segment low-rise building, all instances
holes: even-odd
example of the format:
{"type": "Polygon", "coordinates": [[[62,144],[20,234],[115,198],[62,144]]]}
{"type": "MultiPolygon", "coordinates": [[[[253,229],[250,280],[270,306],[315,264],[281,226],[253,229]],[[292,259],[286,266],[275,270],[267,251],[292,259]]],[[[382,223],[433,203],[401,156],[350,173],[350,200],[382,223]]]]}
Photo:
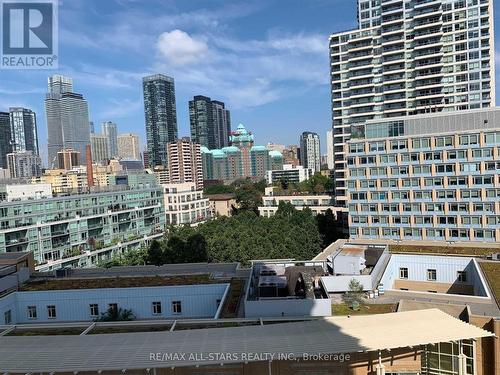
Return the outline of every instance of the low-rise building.
{"type": "Polygon", "coordinates": [[[295,195],[282,195],[276,192],[274,187],[267,187],[265,190],[265,194],[262,198],[262,206],[257,207],[261,216],[270,217],[274,215],[278,209],[280,202],[287,202],[292,204],[296,209],[301,210],[307,207],[315,214],[324,214],[329,208],[337,218],[338,212],[347,212],[347,209],[335,206],[333,196],[326,194],[302,194],[298,193],[295,195]]]}
{"type": "Polygon", "coordinates": [[[320,280],[321,276],[327,275],[322,262],[307,262],[299,264],[291,260],[286,261],[257,261],[253,263],[250,277],[245,298],[245,317],[322,316],[331,316],[331,301],[320,280]]]}
{"type": "Polygon", "coordinates": [[[210,208],[212,217],[219,216],[232,216],[233,208],[236,208],[238,206],[235,194],[209,194],[204,196],[209,199],[210,208]]]}
{"type": "Polygon", "coordinates": [[[11,324],[73,322],[89,322],[102,319],[112,311],[130,311],[133,319],[146,320],[205,318],[210,319],[218,318],[225,307],[225,299],[232,284],[231,278],[235,276],[239,264],[205,264],[126,267],[71,269],[34,273],[32,253],[26,252],[0,254],[0,325],[11,324]],[[218,279],[214,278],[211,274],[218,274],[218,279]]]}
{"type": "Polygon", "coordinates": [[[160,186],[154,185],[147,186],[143,185],[137,186],[119,185],[59,194],[41,194],[37,192],[46,185],[29,184],[25,187],[18,185],[11,189],[11,193],[0,195],[0,239],[0,253],[18,251],[32,251],[37,265],[37,269],[42,270],[70,267],[87,267],[110,258],[115,253],[142,246],[154,238],[161,237],[164,227],[165,219],[163,205],[163,192],[160,186]],[[32,192],[20,196],[18,192],[32,192]]]}
{"type": "Polygon", "coordinates": [[[187,224],[192,225],[196,225],[207,220],[211,217],[211,213],[209,199],[204,197],[202,190],[197,190],[195,182],[186,182],[188,183],[166,184],[161,185],[163,190],[165,221],[166,225],[182,225],[187,224]]]}
{"type": "Polygon", "coordinates": [[[276,170],[271,170],[267,171],[267,183],[271,185],[284,181],[290,183],[299,183],[309,179],[311,175],[311,170],[302,166],[298,165],[288,164],[284,164],[282,169],[276,170]]]}

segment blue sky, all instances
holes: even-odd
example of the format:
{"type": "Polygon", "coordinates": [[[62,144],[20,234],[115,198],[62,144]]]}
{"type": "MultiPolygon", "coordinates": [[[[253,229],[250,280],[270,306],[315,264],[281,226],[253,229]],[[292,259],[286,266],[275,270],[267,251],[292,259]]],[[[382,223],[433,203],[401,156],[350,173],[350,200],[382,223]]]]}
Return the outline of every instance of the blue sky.
{"type": "MultiPolygon", "coordinates": [[[[117,122],[120,132],[137,132],[144,143],[144,120],[141,77],[145,75],[158,72],[175,77],[179,135],[189,135],[188,101],[195,95],[205,95],[225,102],[231,112],[233,128],[241,121],[255,134],[256,142],[262,144],[269,142],[297,145],[300,132],[307,130],[319,132],[324,153],[326,132],[331,126],[328,49],[328,37],[330,33],[357,27],[355,0],[244,0],[240,1],[210,0],[60,0],[59,19],[59,69],[55,71],[44,70],[0,71],[0,110],[5,110],[10,106],[24,106],[36,110],[42,155],[46,157],[46,128],[43,102],[48,75],[56,73],[73,76],[75,91],[83,94],[89,102],[90,116],[99,131],[101,121],[117,122]]],[[[495,9],[495,22],[499,25],[498,19],[499,9],[495,9]]],[[[497,31],[496,44],[499,51],[500,38],[497,31]]]]}

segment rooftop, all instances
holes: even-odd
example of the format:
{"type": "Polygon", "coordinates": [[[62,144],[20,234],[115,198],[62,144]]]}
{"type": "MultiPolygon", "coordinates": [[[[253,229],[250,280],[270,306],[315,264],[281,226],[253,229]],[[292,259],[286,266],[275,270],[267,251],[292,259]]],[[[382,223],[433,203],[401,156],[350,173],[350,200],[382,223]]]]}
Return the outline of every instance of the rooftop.
{"type": "MultiPolygon", "coordinates": [[[[490,332],[461,321],[437,309],[372,315],[332,317],[309,321],[252,326],[185,330],[166,332],[149,332],[84,335],[38,336],[0,336],[0,368],[5,372],[60,372],[114,370],[179,367],[209,364],[242,363],[242,353],[278,353],[292,354],[298,359],[306,353],[346,353],[369,352],[417,346],[428,344],[494,336],[490,332]],[[178,353],[180,349],[184,353],[197,353],[196,358],[177,359],[173,358],[162,361],[151,360],[150,353],[178,353]],[[210,360],[204,353],[225,353],[229,351],[235,355],[210,360]]],[[[247,359],[254,362],[258,357],[247,359]]]]}
{"type": "Polygon", "coordinates": [[[222,279],[227,279],[235,277],[244,277],[248,276],[248,270],[241,270],[238,263],[223,263],[219,264],[203,263],[187,263],[185,264],[171,264],[160,266],[138,266],[102,268],[90,268],[59,270],[47,272],[38,272],[32,275],[30,281],[22,285],[20,291],[27,291],[62,290],[79,289],[120,288],[163,286],[205,284],[218,283],[222,279]]]}
{"type": "Polygon", "coordinates": [[[227,193],[229,194],[205,194],[205,197],[212,201],[224,201],[233,199],[237,198],[235,194],[231,194],[227,193]]]}
{"type": "Polygon", "coordinates": [[[70,278],[53,279],[45,278],[33,278],[20,286],[19,291],[23,292],[28,291],[45,291],[64,290],[87,289],[116,288],[148,287],[161,286],[173,286],[192,285],[218,283],[208,275],[191,275],[189,276],[178,276],[166,277],[158,276],[126,277],[102,278],[86,278],[82,279],[70,278]]]}
{"type": "Polygon", "coordinates": [[[500,309],[500,262],[496,261],[497,262],[488,262],[482,261],[484,262],[479,262],[480,267],[485,275],[489,286],[493,294],[497,304],[500,309]]]}

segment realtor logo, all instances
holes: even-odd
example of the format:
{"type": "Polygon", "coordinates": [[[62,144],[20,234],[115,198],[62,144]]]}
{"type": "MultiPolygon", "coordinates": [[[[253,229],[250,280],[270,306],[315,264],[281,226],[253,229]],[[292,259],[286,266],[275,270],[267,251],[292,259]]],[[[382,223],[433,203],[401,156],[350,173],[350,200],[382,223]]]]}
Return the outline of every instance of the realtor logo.
{"type": "Polygon", "coordinates": [[[1,54],[0,67],[4,69],[53,69],[57,68],[58,41],[57,36],[57,0],[0,0],[0,18],[2,22],[1,33],[1,54]]]}

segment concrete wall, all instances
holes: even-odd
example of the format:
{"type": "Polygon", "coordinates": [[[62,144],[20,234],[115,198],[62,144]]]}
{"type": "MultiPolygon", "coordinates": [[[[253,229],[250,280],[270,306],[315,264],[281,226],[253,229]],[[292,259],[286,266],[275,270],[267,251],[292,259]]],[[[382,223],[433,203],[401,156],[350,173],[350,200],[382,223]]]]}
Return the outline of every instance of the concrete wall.
{"type": "Polygon", "coordinates": [[[393,289],[406,289],[410,291],[429,292],[444,293],[451,294],[474,295],[474,289],[473,285],[467,284],[461,284],[439,283],[427,281],[423,281],[401,280],[397,279],[394,281],[394,285],[393,289]]]}
{"type": "MultiPolygon", "coordinates": [[[[362,283],[364,291],[368,291],[376,289],[378,285],[377,281],[381,278],[389,258],[390,258],[390,254],[386,249],[382,254],[369,275],[353,275],[331,276],[325,276],[321,277],[325,290],[329,293],[347,292],[349,283],[353,278],[362,283]]],[[[337,256],[334,260],[338,258],[337,256]]]]}
{"type": "Polygon", "coordinates": [[[132,310],[137,319],[172,318],[211,318],[215,316],[218,306],[217,300],[222,300],[228,284],[212,284],[206,285],[169,286],[151,287],[90,289],[49,291],[13,292],[0,300],[0,319],[3,324],[4,311],[12,309],[12,323],[19,323],[65,321],[89,321],[95,319],[90,314],[90,304],[99,304],[99,313],[103,313],[107,310],[110,303],[117,303],[118,307],[132,310]],[[27,315],[27,306],[37,306],[37,320],[29,319],[27,315]],[[153,315],[152,302],[160,301],[162,306],[162,315],[153,315]],[[172,301],[181,301],[182,309],[181,314],[174,314],[172,310],[172,301]],[[57,317],[49,319],[47,315],[47,305],[55,305],[57,317]]]}
{"type": "Polygon", "coordinates": [[[346,275],[342,276],[324,276],[320,278],[327,292],[330,293],[345,292],[349,289],[348,286],[351,280],[355,279],[363,285],[363,289],[366,291],[372,290],[373,288],[371,275],[346,275]]]}
{"type": "MultiPolygon", "coordinates": [[[[481,275],[476,262],[473,258],[467,257],[440,256],[401,254],[392,254],[381,281],[383,283],[386,290],[397,289],[402,287],[410,289],[412,285],[417,288],[412,290],[422,291],[418,285],[433,284],[443,290],[444,286],[448,285],[449,293],[474,292],[474,296],[489,297],[481,275]],[[467,281],[463,283],[457,281],[457,271],[467,271],[467,281]],[[436,269],[436,280],[431,282],[427,280],[427,269],[436,269]],[[408,280],[401,280],[399,277],[399,268],[408,268],[408,280]]],[[[437,290],[434,288],[429,288],[424,290],[437,290]]],[[[444,291],[437,291],[441,293],[447,293],[444,291]]]]}
{"type": "Polygon", "coordinates": [[[245,300],[245,317],[270,317],[293,316],[331,316],[331,299],[260,299],[262,300],[251,301],[245,300]]]}

